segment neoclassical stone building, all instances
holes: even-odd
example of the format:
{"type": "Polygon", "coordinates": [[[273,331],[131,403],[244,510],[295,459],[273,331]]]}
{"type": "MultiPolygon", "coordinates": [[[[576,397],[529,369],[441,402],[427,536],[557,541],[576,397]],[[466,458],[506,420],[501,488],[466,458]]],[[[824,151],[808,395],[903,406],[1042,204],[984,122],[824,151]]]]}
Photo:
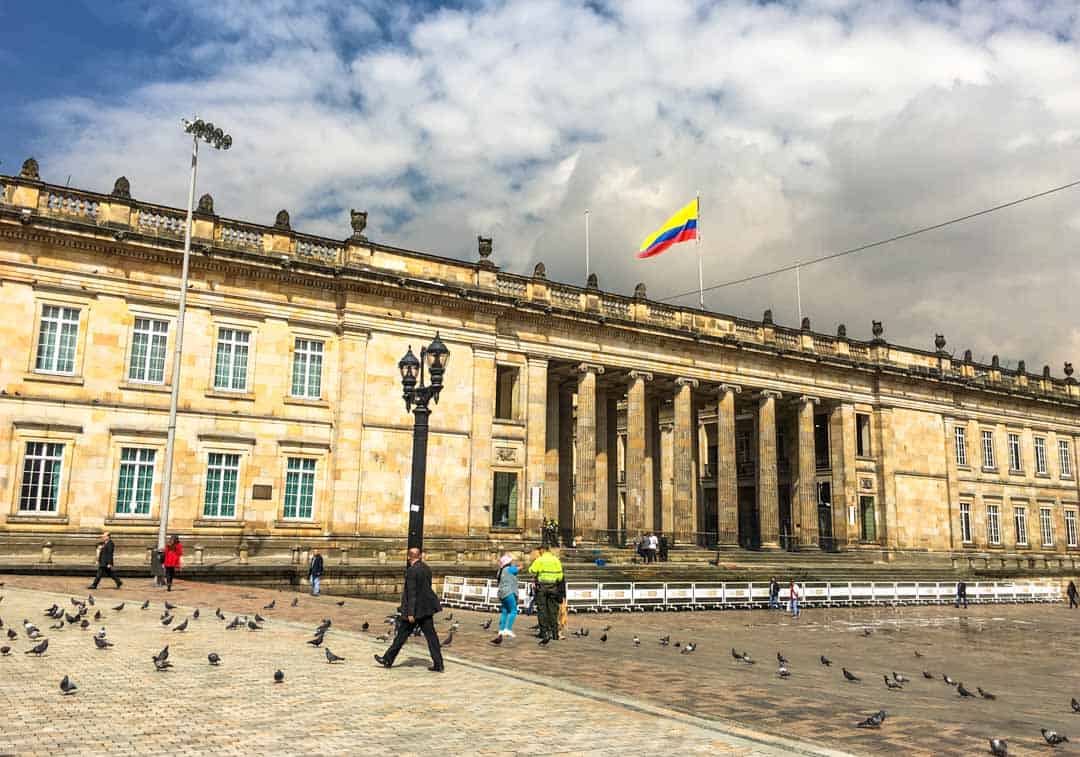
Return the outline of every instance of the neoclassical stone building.
{"type": "MultiPolygon", "coordinates": [[[[677,542],[744,547],[1056,553],[1077,549],[1079,389],[1066,365],[1066,379],[952,358],[940,336],[936,353],[892,345],[877,322],[870,342],[798,328],[649,301],[643,285],[629,296],[548,281],[541,263],[529,277],[501,271],[483,238],[474,264],[381,245],[364,237],[366,214],[353,212],[353,235],[339,241],[296,232],[284,210],[270,226],[217,216],[212,199],[204,195],[195,218],[170,529],[205,542],[241,540],[270,549],[299,542],[343,546],[403,542],[407,528],[412,420],[402,401],[397,362],[411,344],[416,351],[438,332],[451,351],[444,392],[431,417],[427,510],[428,543],[535,542],[543,518],[553,518],[580,543],[622,543],[646,530],[664,531],[677,542]]],[[[125,538],[154,538],[159,510],[184,224],[183,211],[133,199],[125,178],[107,195],[45,183],[31,159],[17,176],[0,176],[0,459],[0,545],[97,534],[104,527],[125,538]]]]}

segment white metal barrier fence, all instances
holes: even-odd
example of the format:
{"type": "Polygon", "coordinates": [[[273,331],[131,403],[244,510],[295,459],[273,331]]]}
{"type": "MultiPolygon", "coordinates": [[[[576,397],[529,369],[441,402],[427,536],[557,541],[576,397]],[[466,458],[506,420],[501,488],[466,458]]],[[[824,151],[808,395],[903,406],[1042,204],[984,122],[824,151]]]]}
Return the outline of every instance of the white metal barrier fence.
{"type": "MultiPolygon", "coordinates": [[[[769,603],[768,583],[751,582],[587,582],[567,581],[568,610],[572,612],[650,611],[766,608],[769,603]]],[[[803,582],[802,607],[829,607],[952,604],[956,597],[956,582],[803,582]]],[[[1042,603],[1062,601],[1063,594],[1059,584],[1035,581],[993,582],[981,581],[967,583],[967,601],[971,604],[1006,603],[1042,603]]],[[[482,610],[498,609],[497,586],[495,580],[447,576],[443,581],[442,602],[448,606],[482,610]]],[[[529,585],[523,580],[519,588],[519,605],[524,606],[531,602],[529,585]]],[[[782,585],[779,599],[785,606],[789,598],[789,588],[782,585]]]]}

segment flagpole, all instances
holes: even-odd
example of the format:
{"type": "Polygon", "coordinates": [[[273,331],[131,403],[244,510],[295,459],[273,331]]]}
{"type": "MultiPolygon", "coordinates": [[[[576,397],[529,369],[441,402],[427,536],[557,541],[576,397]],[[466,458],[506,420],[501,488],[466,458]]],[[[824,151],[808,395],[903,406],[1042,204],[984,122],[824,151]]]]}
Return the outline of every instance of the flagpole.
{"type": "Polygon", "coordinates": [[[702,252],[701,219],[701,207],[700,192],[698,192],[696,197],[697,205],[697,210],[696,233],[698,258],[699,280],[699,304],[701,311],[705,309],[703,293],[703,275],[702,252]]]}
{"type": "Polygon", "coordinates": [[[591,273],[590,258],[590,239],[589,218],[590,214],[588,208],[585,211],[585,251],[586,273],[586,282],[591,273]]]}

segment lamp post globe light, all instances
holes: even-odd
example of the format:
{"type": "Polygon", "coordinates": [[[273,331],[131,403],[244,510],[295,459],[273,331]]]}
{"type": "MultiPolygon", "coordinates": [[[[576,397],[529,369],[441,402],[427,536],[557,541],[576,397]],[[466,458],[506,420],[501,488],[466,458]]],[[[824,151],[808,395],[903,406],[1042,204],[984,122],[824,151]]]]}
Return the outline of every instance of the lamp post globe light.
{"type": "Polygon", "coordinates": [[[416,357],[410,346],[398,364],[402,379],[403,397],[407,412],[412,411],[414,418],[414,428],[409,513],[408,548],[423,549],[423,540],[426,469],[426,458],[430,410],[429,403],[433,400],[437,404],[443,385],[443,381],[450,353],[437,332],[430,345],[421,349],[420,359],[416,357]],[[424,381],[426,368],[430,383],[425,385],[424,381]]]}
{"type": "Polygon", "coordinates": [[[180,377],[189,271],[192,229],[199,142],[204,141],[216,149],[227,150],[232,146],[232,137],[214,124],[195,117],[193,121],[183,119],[184,131],[192,137],[191,167],[185,230],[181,281],[175,340],[167,438],[162,486],[158,537],[154,563],[154,572],[160,581],[162,572],[161,563],[167,531],[173,467],[177,410],[180,385],[180,377]]]}

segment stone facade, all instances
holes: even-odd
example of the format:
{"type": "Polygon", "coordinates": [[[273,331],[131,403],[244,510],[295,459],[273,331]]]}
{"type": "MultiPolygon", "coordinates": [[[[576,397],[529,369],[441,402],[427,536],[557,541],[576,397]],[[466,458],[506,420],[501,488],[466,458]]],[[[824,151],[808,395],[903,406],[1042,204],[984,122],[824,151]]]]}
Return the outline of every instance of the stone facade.
{"type": "MultiPolygon", "coordinates": [[[[300,541],[361,550],[365,542],[403,543],[408,521],[412,420],[403,403],[397,362],[410,345],[417,351],[439,333],[451,352],[444,390],[431,415],[426,517],[427,539],[486,555],[492,544],[537,540],[544,517],[558,519],[565,538],[586,544],[623,544],[652,529],[680,544],[765,548],[909,550],[1054,557],[1076,548],[1080,393],[1067,365],[1065,379],[954,360],[942,348],[929,352],[889,345],[878,322],[870,343],[780,325],[651,302],[640,286],[634,297],[551,282],[539,265],[531,278],[500,271],[484,238],[479,261],[471,263],[380,245],[357,233],[342,241],[304,235],[283,224],[260,225],[217,216],[209,198],[195,215],[169,528],[202,541],[286,548],[300,541]]],[[[129,193],[100,194],[51,185],[29,173],[0,179],[0,295],[5,305],[0,340],[0,542],[93,537],[104,527],[123,537],[153,539],[159,513],[184,225],[183,211],[133,200],[129,193]]]]}

